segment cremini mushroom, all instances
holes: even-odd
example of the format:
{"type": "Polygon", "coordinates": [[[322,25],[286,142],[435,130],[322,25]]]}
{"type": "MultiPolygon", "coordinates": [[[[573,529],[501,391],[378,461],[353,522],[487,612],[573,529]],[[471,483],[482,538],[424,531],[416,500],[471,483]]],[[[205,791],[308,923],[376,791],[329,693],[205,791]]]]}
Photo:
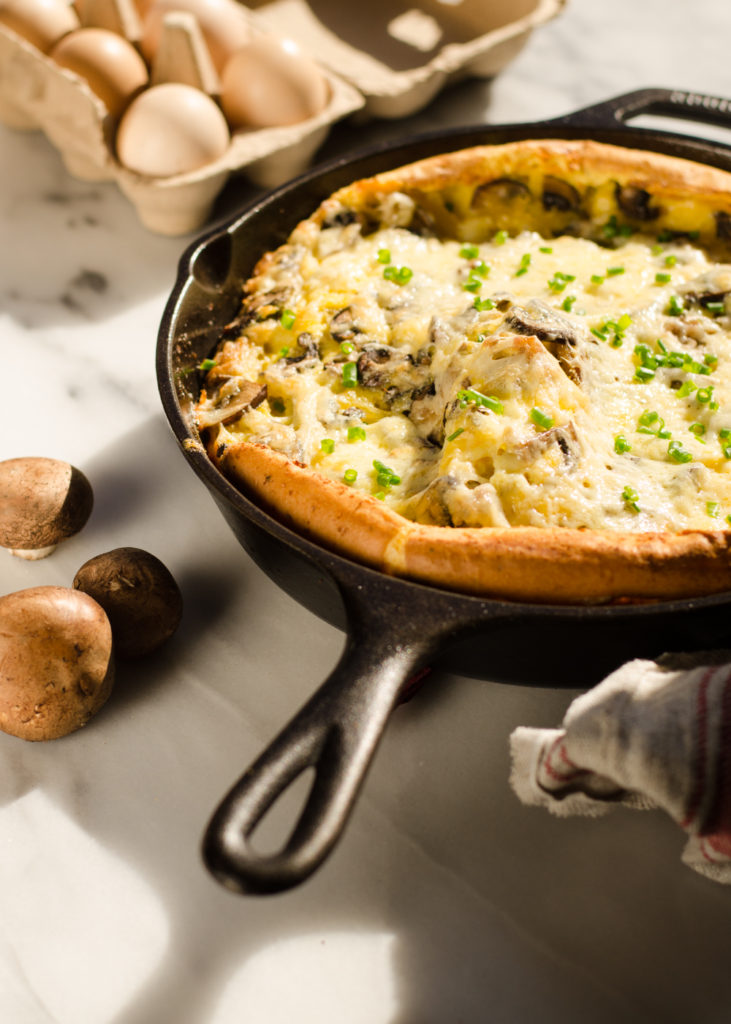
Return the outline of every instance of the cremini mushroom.
{"type": "Polygon", "coordinates": [[[38,559],[49,555],[59,542],[77,533],[86,523],[92,510],[93,494],[89,481],[82,472],[67,462],[45,457],[21,457],[0,462],[0,546],[7,548],[14,555],[29,559],[38,559]]]}
{"type": "Polygon", "coordinates": [[[64,736],[84,726],[102,707],[111,693],[114,677],[113,646],[111,626],[103,609],[89,596],[67,587],[40,586],[10,593],[0,598],[0,730],[26,740],[49,740],[64,736]]]}
{"type": "Polygon", "coordinates": [[[105,611],[111,623],[116,653],[122,659],[135,658],[152,652],[175,632],[182,614],[182,595],[174,577],[160,559],[145,550],[133,547],[121,547],[93,557],[81,566],[73,581],[73,587],[91,596],[105,611]]]}

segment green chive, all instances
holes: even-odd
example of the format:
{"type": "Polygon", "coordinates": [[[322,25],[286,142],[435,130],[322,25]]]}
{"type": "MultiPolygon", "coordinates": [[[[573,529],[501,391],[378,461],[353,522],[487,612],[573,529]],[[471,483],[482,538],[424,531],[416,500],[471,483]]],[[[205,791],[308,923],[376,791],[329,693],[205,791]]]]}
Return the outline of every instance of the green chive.
{"type": "Polygon", "coordinates": [[[391,254],[389,249],[382,248],[377,251],[377,261],[383,264],[387,264],[391,263],[391,254]]]}
{"type": "Polygon", "coordinates": [[[686,380],[677,391],[677,396],[681,398],[690,396],[693,392],[697,390],[697,385],[692,382],[693,381],[686,380]]]}
{"type": "Polygon", "coordinates": [[[625,273],[625,267],[621,266],[608,267],[606,272],[608,276],[615,276],[620,275],[625,273]]]}
{"type": "Polygon", "coordinates": [[[539,248],[540,253],[550,254],[553,252],[553,248],[549,246],[544,246],[539,248]]]}
{"type": "Polygon", "coordinates": [[[617,435],[614,440],[614,449],[617,454],[622,454],[631,451],[632,446],[623,435],[617,435]]]}
{"type": "Polygon", "coordinates": [[[488,276],[490,272],[490,266],[483,261],[479,261],[478,263],[473,266],[470,273],[478,275],[482,277],[488,276]]]}
{"type": "Polygon", "coordinates": [[[562,305],[562,309],[567,312],[571,312],[573,306],[577,299],[576,296],[570,295],[563,299],[562,305]]]}
{"type": "Polygon", "coordinates": [[[725,303],[722,301],[710,301],[703,304],[703,309],[708,312],[717,315],[723,314],[725,310],[725,303]]]}
{"type": "Polygon", "coordinates": [[[634,379],[642,383],[646,383],[655,378],[655,371],[648,367],[642,366],[638,366],[635,371],[634,379]]]}
{"type": "Polygon", "coordinates": [[[602,284],[605,280],[604,276],[596,274],[592,274],[590,280],[592,284],[598,285],[602,284]]]}
{"type": "Polygon", "coordinates": [[[712,401],[714,387],[712,385],[698,390],[697,389],[696,396],[697,401],[702,404],[707,404],[712,401]]]}
{"type": "Polygon", "coordinates": [[[677,256],[673,254],[667,254],[665,258],[664,262],[667,267],[674,267],[677,262],[677,256]]]}
{"type": "Polygon", "coordinates": [[[688,429],[692,433],[697,437],[702,437],[706,432],[706,426],[699,422],[695,422],[690,424],[688,429]]]}
{"type": "Polygon", "coordinates": [[[507,240],[509,236],[507,230],[498,230],[493,237],[494,244],[499,245],[503,245],[507,240]]]}
{"type": "Polygon", "coordinates": [[[476,297],[472,306],[479,311],[487,311],[493,309],[495,305],[494,301],[488,297],[483,299],[476,297]]]}
{"type": "Polygon", "coordinates": [[[631,487],[628,484],[623,490],[622,497],[625,504],[630,510],[639,513],[640,509],[638,504],[639,496],[636,490],[631,487]]]}
{"type": "Polygon", "coordinates": [[[690,452],[683,448],[679,441],[671,441],[668,447],[668,453],[675,462],[682,463],[686,463],[692,460],[693,456],[690,452]]]}
{"type": "Polygon", "coordinates": [[[342,371],[342,385],[347,388],[356,387],[358,383],[358,370],[356,362],[347,362],[343,364],[342,371]]]}
{"type": "Polygon", "coordinates": [[[288,309],[282,309],[279,320],[281,326],[287,329],[291,329],[295,321],[295,313],[288,309]]]}
{"type": "Polygon", "coordinates": [[[476,259],[479,255],[479,246],[472,244],[466,244],[460,250],[460,256],[467,259],[476,259]]]}
{"type": "Polygon", "coordinates": [[[667,315],[678,316],[684,311],[684,305],[682,299],[675,295],[671,295],[666,312],[667,315]]]}
{"type": "Polygon", "coordinates": [[[575,280],[575,275],[567,274],[559,271],[558,270],[550,280],[546,283],[551,290],[558,292],[562,291],[566,288],[567,284],[575,280]]]}
{"type": "Polygon", "coordinates": [[[527,272],[529,268],[531,261],[531,253],[525,253],[521,258],[519,267],[516,271],[514,276],[521,276],[527,272]]]}
{"type": "Polygon", "coordinates": [[[552,427],[554,423],[553,417],[536,407],[533,407],[530,413],[530,417],[534,424],[535,424],[543,429],[548,429],[552,427]]]}
{"type": "Polygon", "coordinates": [[[210,371],[216,365],[214,360],[210,358],[207,358],[202,360],[200,364],[198,365],[198,369],[204,372],[210,371]]]}
{"type": "Polygon", "coordinates": [[[456,440],[464,431],[464,428],[459,428],[445,439],[449,442],[456,440]]]}
{"type": "Polygon", "coordinates": [[[356,480],[358,474],[356,469],[352,468],[349,468],[344,471],[343,478],[344,482],[349,485],[353,484],[356,480]]]}
{"type": "Polygon", "coordinates": [[[377,483],[379,487],[387,488],[399,484],[401,479],[391,468],[385,465],[380,460],[374,460],[373,465],[377,475],[377,483]]]}
{"type": "Polygon", "coordinates": [[[470,276],[463,285],[463,289],[472,292],[476,292],[480,290],[482,286],[481,279],[470,276]]]}
{"type": "Polygon", "coordinates": [[[719,509],[720,507],[719,502],[713,501],[707,501],[706,506],[706,510],[708,515],[712,517],[717,517],[719,513],[719,509]]]}
{"type": "Polygon", "coordinates": [[[329,438],[323,438],[320,443],[320,447],[323,452],[327,454],[332,454],[335,447],[335,443],[333,439],[329,438]]]}
{"type": "Polygon", "coordinates": [[[347,440],[351,443],[358,441],[362,441],[366,439],[366,432],[362,426],[352,426],[348,428],[347,440]]]}
{"type": "Polygon", "coordinates": [[[493,396],[487,396],[472,388],[462,390],[458,391],[457,397],[462,408],[469,404],[474,404],[484,407],[497,414],[502,414],[504,410],[502,403],[493,396]]]}
{"type": "Polygon", "coordinates": [[[413,275],[411,268],[405,266],[397,267],[393,265],[389,265],[384,270],[383,274],[384,278],[400,286],[406,285],[413,275]]]}
{"type": "Polygon", "coordinates": [[[660,284],[666,284],[670,282],[672,278],[672,275],[668,273],[659,272],[655,274],[655,283],[660,284]]]}
{"type": "Polygon", "coordinates": [[[343,354],[348,355],[354,351],[355,347],[353,343],[348,341],[345,341],[340,344],[340,349],[343,354]]]}

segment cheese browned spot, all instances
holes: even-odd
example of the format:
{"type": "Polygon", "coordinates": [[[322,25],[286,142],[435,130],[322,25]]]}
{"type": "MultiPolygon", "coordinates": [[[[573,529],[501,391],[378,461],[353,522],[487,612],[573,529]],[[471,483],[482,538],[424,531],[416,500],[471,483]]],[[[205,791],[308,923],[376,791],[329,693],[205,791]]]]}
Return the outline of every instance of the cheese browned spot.
{"type": "MultiPolygon", "coordinates": [[[[542,142],[480,148],[427,161],[352,185],[333,196],[276,251],[265,255],[244,290],[240,335],[220,344],[197,409],[212,458],[297,526],[343,551],[398,574],[430,578],[424,551],[436,581],[456,585],[475,574],[480,592],[480,558],[510,566],[543,564],[570,549],[578,558],[576,583],[566,600],[584,597],[578,580],[592,549],[596,563],[590,597],[614,596],[605,571],[619,554],[642,578],[635,593],[666,591],[651,579],[678,552],[677,566],[689,566],[684,530],[716,538],[692,558],[725,562],[731,502],[731,266],[726,227],[731,211],[731,175],[678,160],[588,143],[542,142]],[[297,490],[274,494],[272,487],[291,464],[299,467],[297,490]],[[443,577],[437,566],[447,547],[458,553],[443,577]],[[468,550],[476,569],[456,568],[468,550]],[[256,466],[267,461],[266,482],[256,466]],[[645,534],[647,542],[624,541],[645,534]]],[[[541,583],[505,584],[506,568],[482,589],[543,597],[541,583]]],[[[723,571],[711,589],[724,589],[723,571]]]]}

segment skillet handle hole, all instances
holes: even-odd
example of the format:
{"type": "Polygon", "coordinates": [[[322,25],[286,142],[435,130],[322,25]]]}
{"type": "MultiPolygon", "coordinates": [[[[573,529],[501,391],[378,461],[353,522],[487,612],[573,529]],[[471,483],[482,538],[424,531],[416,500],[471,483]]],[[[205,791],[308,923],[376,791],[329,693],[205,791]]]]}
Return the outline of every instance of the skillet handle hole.
{"type": "Polygon", "coordinates": [[[304,768],[281,793],[253,826],[247,837],[247,843],[254,856],[266,857],[276,854],[286,847],[301,815],[309,800],[316,777],[315,767],[304,768]]]}

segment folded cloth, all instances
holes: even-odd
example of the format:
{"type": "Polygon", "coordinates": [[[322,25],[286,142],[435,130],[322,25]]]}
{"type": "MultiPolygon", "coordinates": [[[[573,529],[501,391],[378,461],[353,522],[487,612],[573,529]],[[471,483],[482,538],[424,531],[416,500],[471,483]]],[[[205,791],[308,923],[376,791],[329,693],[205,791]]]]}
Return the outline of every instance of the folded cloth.
{"type": "Polygon", "coordinates": [[[570,704],[560,729],[519,728],[511,734],[511,786],[525,804],[544,806],[557,815],[600,814],[619,804],[641,809],[662,808],[689,836],[681,858],[688,866],[718,882],[731,884],[731,663],[680,667],[637,659],[626,664],[570,704]]]}

